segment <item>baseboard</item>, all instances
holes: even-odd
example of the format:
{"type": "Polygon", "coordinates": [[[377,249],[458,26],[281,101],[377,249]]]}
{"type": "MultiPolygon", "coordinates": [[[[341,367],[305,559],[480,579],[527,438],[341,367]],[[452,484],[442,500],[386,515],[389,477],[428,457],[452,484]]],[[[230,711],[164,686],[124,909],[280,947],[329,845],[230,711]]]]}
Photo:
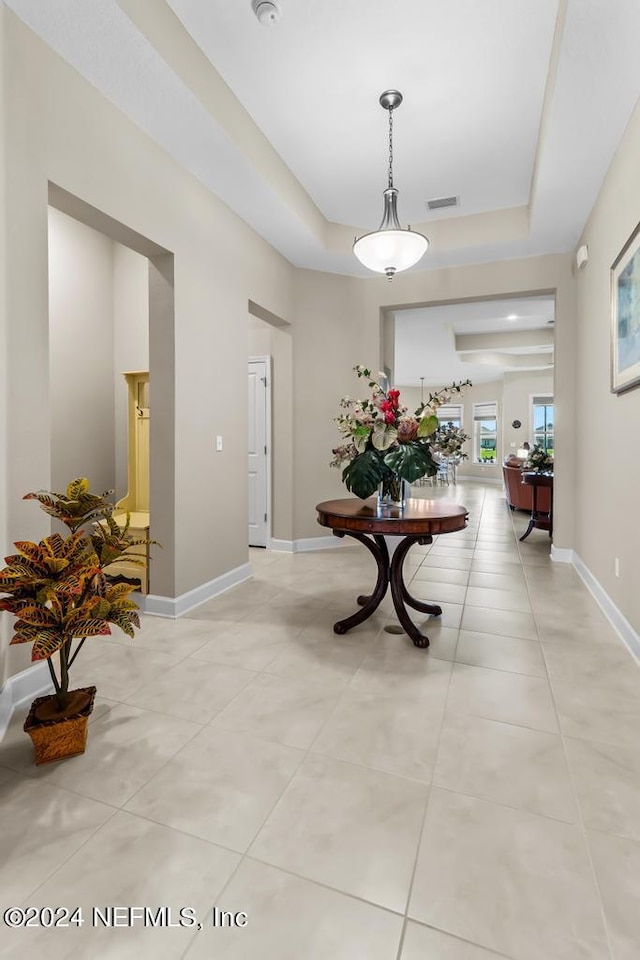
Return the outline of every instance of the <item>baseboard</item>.
{"type": "Polygon", "coordinates": [[[273,539],[270,546],[272,550],[290,553],[296,553],[309,552],[326,549],[331,549],[343,546],[344,541],[333,536],[325,536],[313,538],[303,538],[291,541],[273,539]]]}
{"type": "Polygon", "coordinates": [[[553,545],[552,544],[550,554],[552,561],[563,563],[573,563],[574,561],[575,554],[573,550],[568,548],[559,548],[553,545]]]}
{"type": "Polygon", "coordinates": [[[611,598],[578,555],[574,551],[573,565],[580,577],[619,635],[635,659],[640,663],[640,635],[622,613],[611,598]]]}
{"type": "Polygon", "coordinates": [[[280,552],[293,553],[295,552],[294,547],[295,541],[272,538],[268,545],[269,549],[280,552]]]}
{"type": "Polygon", "coordinates": [[[45,662],[40,662],[9,678],[0,693],[0,741],[3,738],[15,710],[29,703],[38,696],[54,692],[49,670],[45,662]]]}
{"type": "MultiPolygon", "coordinates": [[[[496,478],[463,474],[457,472],[457,481],[471,481],[494,484],[502,484],[503,482],[502,478],[496,478]]],[[[456,484],[450,483],[451,486],[456,484]]]]}
{"type": "Polygon", "coordinates": [[[176,619],[195,608],[247,580],[252,577],[252,569],[248,562],[234,569],[175,598],[166,597],[158,595],[146,595],[144,607],[144,613],[167,618],[176,619]]]}
{"type": "Polygon", "coordinates": [[[334,535],[311,538],[303,538],[295,541],[295,548],[294,552],[298,553],[305,552],[310,552],[318,550],[338,548],[344,546],[347,541],[341,538],[337,538],[334,535]]]}

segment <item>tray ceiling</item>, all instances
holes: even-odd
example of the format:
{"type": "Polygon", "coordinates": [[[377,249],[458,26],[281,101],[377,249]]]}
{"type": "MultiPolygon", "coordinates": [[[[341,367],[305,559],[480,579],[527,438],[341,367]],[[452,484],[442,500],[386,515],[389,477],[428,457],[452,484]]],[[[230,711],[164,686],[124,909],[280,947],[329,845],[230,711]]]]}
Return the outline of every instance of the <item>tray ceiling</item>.
{"type": "Polygon", "coordinates": [[[640,4],[635,0],[456,0],[406,0],[393,6],[380,0],[282,1],[282,19],[270,30],[259,25],[247,0],[4,0],[8,6],[111,101],[295,265],[370,277],[350,253],[354,234],[379,225],[386,172],[386,115],[376,101],[381,90],[394,85],[406,98],[396,115],[394,168],[401,221],[424,230],[433,242],[419,269],[570,250],[574,247],[640,92],[640,67],[636,39],[640,32],[640,4]],[[427,212],[425,201],[443,195],[460,195],[460,207],[427,212]]]}

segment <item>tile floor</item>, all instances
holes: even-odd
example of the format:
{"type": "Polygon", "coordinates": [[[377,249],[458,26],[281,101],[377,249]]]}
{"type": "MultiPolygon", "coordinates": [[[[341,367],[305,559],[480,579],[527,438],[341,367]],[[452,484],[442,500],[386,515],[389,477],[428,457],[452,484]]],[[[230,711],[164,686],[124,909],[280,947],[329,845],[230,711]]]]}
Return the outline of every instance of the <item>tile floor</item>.
{"type": "Polygon", "coordinates": [[[85,756],[37,770],[17,714],[0,749],[0,886],[4,905],[84,907],[83,927],[0,931],[0,958],[28,958],[44,952],[49,960],[174,960],[492,960],[636,960],[640,955],[640,671],[571,567],[549,562],[549,538],[539,530],[518,544],[527,516],[508,512],[499,487],[461,482],[456,488],[417,488],[417,496],[454,496],[471,510],[468,529],[413,549],[406,564],[416,596],[443,602],[443,618],[428,622],[431,650],[416,650],[405,636],[384,632],[394,617],[388,598],[375,618],[341,638],[330,627],[354,608],[354,597],[372,584],[373,561],[359,545],[298,556],[252,550],[255,578],[175,622],[147,617],[134,644],[125,638],[94,642],[78,662],[75,680],[99,686],[85,756]],[[204,928],[93,928],[91,908],[117,905],[178,908],[193,907],[204,928]],[[213,926],[212,906],[249,915],[245,928],[213,926]]]}

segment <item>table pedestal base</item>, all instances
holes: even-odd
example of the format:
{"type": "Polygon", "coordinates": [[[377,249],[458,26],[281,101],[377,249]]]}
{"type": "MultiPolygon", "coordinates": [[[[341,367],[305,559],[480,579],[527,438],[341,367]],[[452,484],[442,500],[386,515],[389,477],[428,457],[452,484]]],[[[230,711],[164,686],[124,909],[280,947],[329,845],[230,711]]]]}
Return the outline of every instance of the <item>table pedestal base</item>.
{"type": "Polygon", "coordinates": [[[369,535],[353,531],[333,530],[334,535],[339,538],[350,536],[365,546],[375,558],[378,569],[377,581],[372,595],[361,595],[356,599],[361,609],[349,617],[334,623],[334,633],[342,634],[368,619],[377,609],[390,586],[394,606],[399,622],[416,647],[425,648],[429,646],[429,640],[413,623],[406,609],[407,605],[421,612],[434,616],[439,616],[443,613],[440,606],[418,600],[409,594],[403,578],[403,564],[409,550],[414,543],[425,544],[432,544],[432,536],[409,535],[403,538],[390,558],[384,535],[379,534],[369,535]]]}

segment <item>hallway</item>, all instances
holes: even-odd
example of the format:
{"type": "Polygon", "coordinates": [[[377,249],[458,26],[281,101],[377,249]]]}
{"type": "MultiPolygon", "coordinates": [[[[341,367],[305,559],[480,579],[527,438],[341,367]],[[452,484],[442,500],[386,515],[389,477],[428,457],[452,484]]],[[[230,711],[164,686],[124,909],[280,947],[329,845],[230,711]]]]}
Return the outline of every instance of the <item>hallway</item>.
{"type": "Polygon", "coordinates": [[[640,672],[573,568],[549,561],[549,536],[537,530],[520,545],[528,515],[509,513],[500,486],[462,481],[455,487],[415,487],[415,496],[455,497],[470,509],[468,528],[411,550],[405,567],[413,595],[442,604],[443,618],[428,622],[429,652],[415,649],[406,636],[384,632],[393,617],[388,596],[374,618],[341,638],[332,632],[332,622],[354,610],[354,597],[372,587],[374,562],[360,545],[297,555],[251,550],[255,578],[176,621],[145,617],[137,640],[89,641],[74,670],[75,685],[98,685],[86,755],[48,768],[33,768],[21,711],[0,747],[0,789],[4,823],[0,845],[0,876],[4,905],[84,907],[83,927],[0,931],[0,958],[32,956],[43,946],[49,959],[254,960],[629,960],[640,955],[640,746],[640,672]],[[92,928],[90,908],[109,905],[193,907],[204,929],[92,928]],[[211,922],[212,906],[247,914],[246,928],[222,929],[211,922]]]}

